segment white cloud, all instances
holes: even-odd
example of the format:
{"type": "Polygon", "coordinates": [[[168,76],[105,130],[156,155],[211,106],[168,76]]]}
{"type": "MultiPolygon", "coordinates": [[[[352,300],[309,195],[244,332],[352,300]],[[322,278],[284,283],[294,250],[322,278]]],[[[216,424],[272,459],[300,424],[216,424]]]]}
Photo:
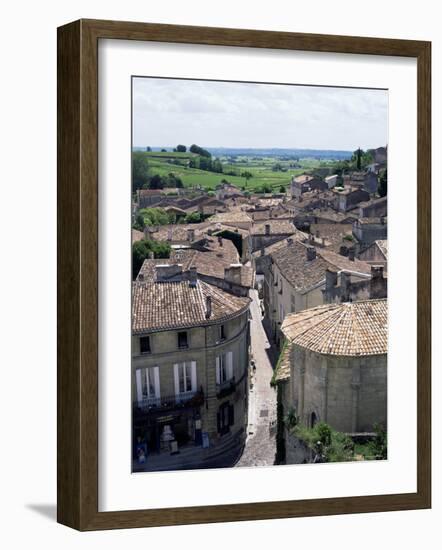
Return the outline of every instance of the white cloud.
{"type": "Polygon", "coordinates": [[[378,90],[244,83],[148,78],[135,78],[133,84],[133,123],[134,145],[168,145],[197,143],[203,146],[250,147],[271,147],[337,149],[353,150],[359,146],[366,148],[383,145],[387,142],[388,108],[388,91],[378,90]]]}

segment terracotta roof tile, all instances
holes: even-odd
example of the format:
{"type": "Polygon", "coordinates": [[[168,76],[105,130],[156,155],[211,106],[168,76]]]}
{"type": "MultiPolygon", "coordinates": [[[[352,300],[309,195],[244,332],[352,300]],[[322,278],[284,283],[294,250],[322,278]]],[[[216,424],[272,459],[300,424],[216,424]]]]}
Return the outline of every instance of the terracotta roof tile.
{"type": "Polygon", "coordinates": [[[388,308],[386,299],[326,305],[306,310],[297,313],[289,314],[285,319],[281,327],[284,334],[291,343],[318,353],[329,355],[352,356],[378,355],[387,353],[388,327],[388,308]]]}
{"type": "Polygon", "coordinates": [[[250,302],[250,298],[234,296],[214,286],[198,280],[195,286],[191,286],[188,281],[176,282],[144,283],[137,282],[133,283],[132,317],[132,329],[134,334],[141,334],[155,331],[211,325],[236,317],[247,310],[250,302]],[[209,295],[211,299],[211,308],[212,312],[210,318],[206,318],[206,299],[209,295]]]}

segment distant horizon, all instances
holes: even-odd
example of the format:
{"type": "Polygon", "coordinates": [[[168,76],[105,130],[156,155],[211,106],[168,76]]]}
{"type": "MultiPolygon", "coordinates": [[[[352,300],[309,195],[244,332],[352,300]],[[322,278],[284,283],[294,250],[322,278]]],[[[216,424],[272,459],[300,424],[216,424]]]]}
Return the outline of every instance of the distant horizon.
{"type": "MultiPolygon", "coordinates": [[[[358,147],[351,149],[337,149],[313,147],[305,148],[307,147],[286,147],[264,146],[257,147],[249,146],[243,146],[239,147],[231,146],[213,146],[196,143],[195,144],[207,150],[255,150],[259,151],[266,150],[300,151],[322,151],[344,153],[352,153],[358,149],[358,147]]],[[[157,152],[156,150],[166,149],[170,149],[173,153],[173,149],[177,147],[177,145],[185,145],[189,153],[189,148],[193,143],[189,145],[182,143],[178,143],[173,145],[139,145],[133,144],[132,149],[147,149],[147,146],[151,148],[153,152],[157,152]]],[[[362,150],[374,150],[381,147],[385,147],[389,144],[379,145],[374,147],[370,147],[362,150]]]]}
{"type": "Polygon", "coordinates": [[[140,147],[146,147],[153,143],[197,144],[203,147],[214,149],[294,149],[340,151],[353,151],[360,147],[364,150],[376,148],[388,142],[388,90],[298,85],[194,80],[147,77],[133,77],[133,143],[140,147]]]}

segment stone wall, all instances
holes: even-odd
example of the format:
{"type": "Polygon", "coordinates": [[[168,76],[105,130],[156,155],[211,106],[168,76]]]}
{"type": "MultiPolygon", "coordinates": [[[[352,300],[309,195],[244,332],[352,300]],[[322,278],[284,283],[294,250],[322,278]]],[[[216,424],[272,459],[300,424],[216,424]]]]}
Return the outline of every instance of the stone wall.
{"type": "Polygon", "coordinates": [[[291,379],[293,403],[301,422],[310,427],[313,416],[316,421],[325,421],[335,430],[349,433],[369,431],[373,431],[373,424],[378,423],[386,425],[387,417],[387,354],[363,357],[348,357],[324,355],[294,345],[291,366],[291,379]]]}

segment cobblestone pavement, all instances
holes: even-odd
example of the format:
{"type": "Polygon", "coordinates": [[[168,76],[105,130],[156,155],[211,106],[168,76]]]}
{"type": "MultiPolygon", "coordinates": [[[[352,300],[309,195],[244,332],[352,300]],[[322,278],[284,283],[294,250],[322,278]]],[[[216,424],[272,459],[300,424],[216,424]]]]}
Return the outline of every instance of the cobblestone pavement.
{"type": "Polygon", "coordinates": [[[251,307],[251,346],[252,356],[256,365],[256,369],[251,378],[251,386],[249,393],[248,434],[243,453],[236,465],[237,467],[264,466],[274,465],[276,449],[276,390],[270,386],[273,370],[271,361],[272,351],[262,324],[258,294],[256,290],[251,290],[250,295],[253,300],[251,307]]]}

